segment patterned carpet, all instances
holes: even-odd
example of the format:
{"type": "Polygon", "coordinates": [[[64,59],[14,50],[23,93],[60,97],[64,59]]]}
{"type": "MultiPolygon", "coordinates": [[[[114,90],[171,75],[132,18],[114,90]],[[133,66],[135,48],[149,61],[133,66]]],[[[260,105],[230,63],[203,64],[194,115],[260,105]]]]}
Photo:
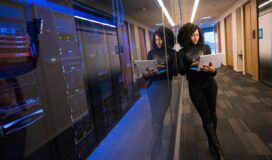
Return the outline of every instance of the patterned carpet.
{"type": "MultiPolygon", "coordinates": [[[[218,128],[217,133],[227,160],[268,160],[272,159],[272,88],[250,79],[250,78],[223,66],[217,73],[216,79],[218,86],[217,108],[218,124],[218,128]]],[[[182,104],[182,122],[180,159],[185,160],[209,160],[214,158],[209,151],[207,139],[202,126],[200,118],[191,102],[189,97],[186,78],[184,78],[182,104]]]]}

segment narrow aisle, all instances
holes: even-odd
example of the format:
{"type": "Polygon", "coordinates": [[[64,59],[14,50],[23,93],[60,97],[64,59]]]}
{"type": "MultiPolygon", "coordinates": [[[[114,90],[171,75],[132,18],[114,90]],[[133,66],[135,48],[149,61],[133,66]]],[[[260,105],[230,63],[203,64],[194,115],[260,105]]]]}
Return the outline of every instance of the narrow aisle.
{"type": "MultiPolygon", "coordinates": [[[[222,67],[218,72],[216,78],[218,86],[217,108],[218,126],[217,133],[227,160],[267,160],[272,159],[272,88],[252,80],[250,78],[225,67],[222,67]]],[[[201,121],[199,116],[192,104],[189,97],[188,90],[186,81],[182,101],[182,128],[180,158],[186,160],[208,160],[213,158],[208,148],[208,144],[206,136],[202,127],[201,121]]]]}
{"type": "Polygon", "coordinates": [[[173,80],[172,85],[172,97],[170,106],[162,107],[157,103],[163,103],[164,105],[167,98],[164,98],[166,93],[159,92],[165,85],[158,83],[153,83],[149,88],[141,90],[141,97],[113,129],[88,158],[90,160],[154,160],[152,159],[161,160],[172,159],[174,141],[173,137],[175,137],[176,127],[175,123],[177,118],[173,113],[177,113],[179,98],[180,80],[173,80]],[[151,96],[157,94],[160,99],[150,100],[151,96]]]}

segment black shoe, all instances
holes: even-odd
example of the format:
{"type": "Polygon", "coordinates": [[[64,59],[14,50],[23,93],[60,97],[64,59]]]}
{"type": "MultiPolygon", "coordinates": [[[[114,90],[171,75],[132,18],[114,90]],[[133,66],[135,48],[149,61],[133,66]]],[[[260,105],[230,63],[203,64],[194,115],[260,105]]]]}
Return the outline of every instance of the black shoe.
{"type": "Polygon", "coordinates": [[[217,160],[225,160],[224,155],[221,148],[220,147],[215,149],[214,148],[214,152],[215,158],[217,160]]]}
{"type": "Polygon", "coordinates": [[[209,148],[212,153],[213,151],[216,160],[224,160],[224,155],[216,134],[215,129],[213,125],[214,124],[208,124],[205,126],[206,128],[205,130],[209,140],[209,148]]]}

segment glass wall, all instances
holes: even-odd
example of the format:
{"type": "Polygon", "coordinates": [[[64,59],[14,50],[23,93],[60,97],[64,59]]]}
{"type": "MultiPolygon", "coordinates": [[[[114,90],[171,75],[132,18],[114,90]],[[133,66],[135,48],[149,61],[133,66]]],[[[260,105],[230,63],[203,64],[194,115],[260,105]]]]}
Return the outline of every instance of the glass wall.
{"type": "Polygon", "coordinates": [[[272,50],[271,46],[272,40],[272,34],[271,30],[272,24],[272,4],[269,2],[265,0],[258,0],[258,19],[259,27],[258,25],[259,31],[258,33],[259,37],[259,60],[260,68],[259,72],[261,81],[267,84],[272,85],[272,50]]]}
{"type": "MultiPolygon", "coordinates": [[[[127,127],[122,127],[116,138],[117,142],[111,146],[112,140],[107,149],[101,152],[111,151],[120,159],[129,159],[129,155],[140,156],[136,159],[143,159],[172,158],[173,154],[180,90],[179,85],[180,81],[175,74],[170,73],[169,68],[174,66],[176,62],[175,56],[176,52],[167,49],[159,51],[158,55],[151,58],[148,54],[152,47],[153,37],[149,38],[149,33],[157,30],[132,17],[127,19],[125,11],[129,5],[119,0],[110,1],[104,0],[100,2],[96,1],[75,0],[67,1],[45,0],[6,0],[0,2],[0,134],[1,138],[0,145],[0,159],[26,159],[33,160],[37,159],[68,160],[92,158],[92,153],[96,153],[103,140],[107,140],[120,123],[124,123],[127,127]],[[160,67],[157,74],[146,78],[137,68],[134,60],[152,59],[160,67]],[[118,151],[122,149],[122,154],[118,151]]],[[[163,26],[175,31],[168,23],[165,16],[162,17],[163,26]]],[[[154,2],[158,15],[162,15],[161,9],[154,2]]],[[[166,37],[161,37],[162,41],[167,42],[166,37]]],[[[170,13],[173,5],[168,4],[170,13]]],[[[92,159],[104,159],[98,156],[92,159]]],[[[162,33],[166,33],[165,28],[162,33]]]]}

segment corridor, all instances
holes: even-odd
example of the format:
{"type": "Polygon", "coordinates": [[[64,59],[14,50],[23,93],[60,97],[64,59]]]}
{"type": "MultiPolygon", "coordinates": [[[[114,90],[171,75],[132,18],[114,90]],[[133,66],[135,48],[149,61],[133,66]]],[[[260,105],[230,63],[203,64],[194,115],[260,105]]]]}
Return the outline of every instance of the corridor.
{"type": "MultiPolygon", "coordinates": [[[[256,82],[245,76],[226,67],[223,67],[217,71],[216,80],[219,88],[218,93],[217,105],[218,127],[217,132],[227,160],[270,160],[272,156],[272,88],[260,83],[256,82]]],[[[88,158],[90,160],[98,160],[109,159],[113,160],[140,159],[148,160],[153,159],[152,154],[155,148],[151,147],[149,141],[154,133],[150,116],[152,114],[146,93],[148,90],[152,89],[152,84],[150,88],[141,90],[142,96],[120,122],[116,126],[104,140],[88,158]]],[[[188,94],[187,81],[184,76],[182,80],[183,87],[182,102],[180,106],[179,114],[181,122],[181,130],[176,132],[180,134],[179,156],[174,158],[182,160],[212,160],[213,158],[208,148],[208,144],[206,136],[202,127],[201,120],[199,116],[191,102],[188,94]]],[[[164,151],[163,156],[159,159],[167,159],[165,154],[168,150],[164,149],[158,151],[164,151]]],[[[156,143],[157,145],[164,141],[159,139],[156,143]]],[[[178,148],[171,148],[175,150],[178,148]]]]}
{"type": "MultiPolygon", "coordinates": [[[[217,132],[224,152],[227,159],[234,160],[267,160],[272,159],[272,88],[258,82],[256,82],[245,76],[226,67],[222,67],[217,74],[216,79],[218,86],[217,110],[218,122],[218,128],[217,132]]],[[[213,159],[208,148],[208,144],[206,136],[202,127],[201,120],[193,106],[189,98],[187,85],[185,80],[184,85],[184,89],[182,99],[182,123],[181,138],[180,159],[189,160],[206,160],[213,159]]]]}

